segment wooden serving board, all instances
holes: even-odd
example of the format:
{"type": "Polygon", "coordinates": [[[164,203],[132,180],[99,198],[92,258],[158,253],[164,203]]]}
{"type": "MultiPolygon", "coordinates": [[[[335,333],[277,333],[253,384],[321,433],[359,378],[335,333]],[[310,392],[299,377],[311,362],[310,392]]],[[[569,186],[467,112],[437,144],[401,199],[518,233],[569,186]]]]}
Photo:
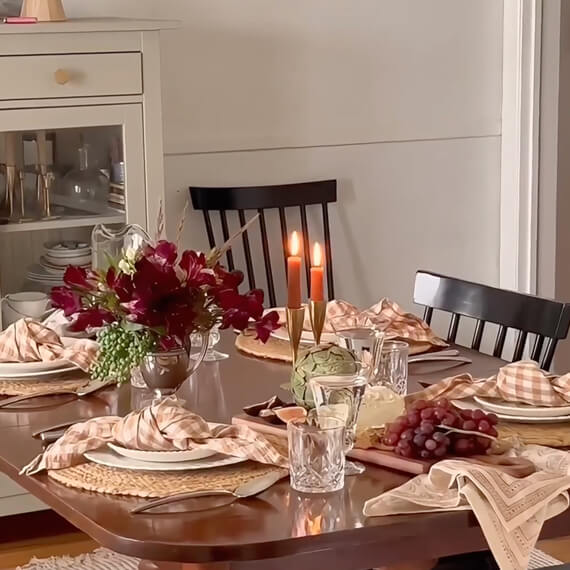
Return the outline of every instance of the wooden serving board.
{"type": "MultiPolygon", "coordinates": [[[[359,461],[370,463],[383,467],[415,475],[423,473],[427,473],[435,461],[426,461],[418,459],[406,458],[398,455],[390,451],[385,451],[371,448],[369,449],[353,449],[348,454],[349,457],[359,461]]],[[[244,414],[240,414],[232,418],[232,424],[239,425],[244,425],[258,432],[283,437],[287,437],[286,424],[272,424],[260,418],[244,414]]]]}

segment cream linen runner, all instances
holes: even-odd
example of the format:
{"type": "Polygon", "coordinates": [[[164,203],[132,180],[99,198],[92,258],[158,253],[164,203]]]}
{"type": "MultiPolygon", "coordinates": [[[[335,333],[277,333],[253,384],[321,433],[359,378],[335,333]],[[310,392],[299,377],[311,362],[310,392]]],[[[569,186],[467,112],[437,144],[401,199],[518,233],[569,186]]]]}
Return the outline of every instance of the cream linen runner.
{"type": "Polygon", "coordinates": [[[495,467],[476,464],[463,460],[443,460],[434,465],[429,473],[417,476],[401,486],[365,502],[364,511],[365,516],[378,516],[472,509],[477,518],[491,550],[501,570],[526,570],[531,552],[534,548],[545,520],[556,516],[568,507],[569,501],[567,490],[570,486],[570,459],[569,453],[540,446],[526,446],[516,454],[533,462],[538,471],[524,478],[515,478],[495,467]]]}

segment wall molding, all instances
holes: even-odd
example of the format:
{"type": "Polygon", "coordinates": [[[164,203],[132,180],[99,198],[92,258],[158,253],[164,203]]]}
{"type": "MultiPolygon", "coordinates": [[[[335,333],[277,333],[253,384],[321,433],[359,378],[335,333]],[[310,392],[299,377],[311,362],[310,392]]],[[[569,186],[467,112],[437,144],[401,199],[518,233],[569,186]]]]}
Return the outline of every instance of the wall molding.
{"type": "Polygon", "coordinates": [[[503,41],[503,87],[502,110],[501,173],[500,217],[500,256],[499,279],[501,287],[535,294],[537,287],[537,249],[540,93],[542,5],[542,0],[504,0],[503,41]]]}

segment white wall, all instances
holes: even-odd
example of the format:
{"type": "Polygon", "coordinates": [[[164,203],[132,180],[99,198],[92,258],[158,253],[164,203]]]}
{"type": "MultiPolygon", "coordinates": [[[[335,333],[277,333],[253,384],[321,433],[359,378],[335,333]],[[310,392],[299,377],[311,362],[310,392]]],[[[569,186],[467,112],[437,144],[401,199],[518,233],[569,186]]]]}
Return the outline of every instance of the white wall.
{"type": "MultiPolygon", "coordinates": [[[[145,0],[65,0],[69,15],[105,15],[174,18],[184,21],[181,30],[163,34],[163,69],[167,198],[166,210],[169,229],[174,230],[186,198],[187,185],[265,184],[331,178],[339,179],[339,202],[332,213],[333,243],[337,295],[365,305],[386,294],[409,306],[415,268],[423,267],[493,284],[498,282],[502,1],[496,0],[361,0],[352,3],[345,0],[145,0]]],[[[193,212],[185,226],[185,244],[205,248],[202,218],[193,212]]]]}

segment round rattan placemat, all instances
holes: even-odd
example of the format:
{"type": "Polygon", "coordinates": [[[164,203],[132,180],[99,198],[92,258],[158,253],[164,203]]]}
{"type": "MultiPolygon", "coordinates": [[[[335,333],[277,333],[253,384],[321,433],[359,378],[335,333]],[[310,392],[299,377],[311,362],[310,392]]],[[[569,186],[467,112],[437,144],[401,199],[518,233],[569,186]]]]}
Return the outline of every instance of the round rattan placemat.
{"type": "MultiPolygon", "coordinates": [[[[254,335],[241,333],[236,337],[235,345],[238,350],[244,353],[252,356],[285,362],[292,362],[290,345],[288,341],[270,337],[265,344],[258,340],[256,340],[254,335]]],[[[409,355],[421,354],[427,351],[432,347],[429,343],[413,343],[407,342],[410,346],[409,355]]]]}
{"type": "Polygon", "coordinates": [[[0,395],[11,396],[29,395],[42,392],[57,391],[63,389],[70,389],[75,390],[88,385],[89,379],[84,373],[75,373],[72,375],[66,375],[66,377],[41,380],[36,380],[6,379],[0,378],[0,395]]]}
{"type": "Polygon", "coordinates": [[[554,447],[565,447],[570,446],[570,423],[540,424],[506,423],[501,422],[498,426],[499,438],[516,438],[525,444],[533,444],[554,447]]]}
{"type": "Polygon", "coordinates": [[[272,472],[281,472],[283,477],[289,474],[287,470],[271,465],[248,461],[248,462],[211,469],[181,472],[139,471],[113,468],[92,463],[86,463],[64,469],[48,471],[48,477],[66,486],[84,490],[116,495],[125,495],[146,498],[163,497],[179,493],[203,490],[223,489],[234,491],[239,485],[272,472]]]}
{"type": "Polygon", "coordinates": [[[265,344],[258,340],[256,340],[254,335],[241,333],[236,338],[235,345],[238,350],[246,354],[257,357],[285,362],[292,362],[291,350],[289,342],[272,337],[271,336],[265,344]]]}

